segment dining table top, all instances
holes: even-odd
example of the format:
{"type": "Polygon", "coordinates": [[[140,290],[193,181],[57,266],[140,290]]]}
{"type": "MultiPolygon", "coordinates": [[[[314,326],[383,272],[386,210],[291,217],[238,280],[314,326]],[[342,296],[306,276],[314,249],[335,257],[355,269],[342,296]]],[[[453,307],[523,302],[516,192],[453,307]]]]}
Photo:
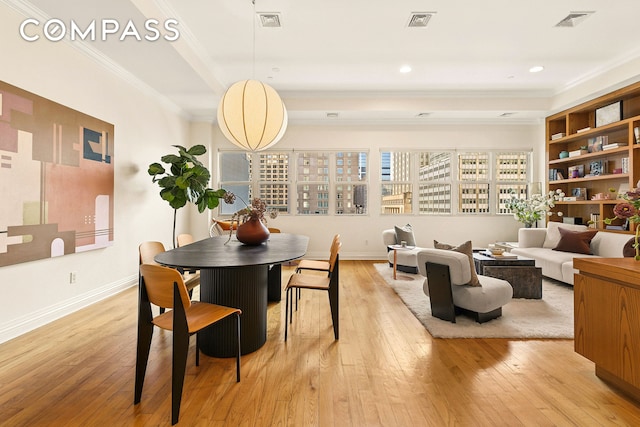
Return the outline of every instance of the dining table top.
{"type": "Polygon", "coordinates": [[[282,263],[300,258],[306,254],[309,238],[303,235],[284,233],[272,233],[267,241],[259,245],[246,245],[238,241],[233,235],[230,240],[228,235],[210,237],[190,244],[163,252],[155,256],[155,261],[162,265],[173,267],[199,269],[241,267],[256,265],[266,265],[282,263]]]}

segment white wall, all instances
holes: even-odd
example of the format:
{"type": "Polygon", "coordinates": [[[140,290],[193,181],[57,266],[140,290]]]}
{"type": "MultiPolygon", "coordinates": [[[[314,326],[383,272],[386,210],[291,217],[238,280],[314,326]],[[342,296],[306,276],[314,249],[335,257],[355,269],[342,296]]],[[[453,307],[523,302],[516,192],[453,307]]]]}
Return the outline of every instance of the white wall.
{"type": "MultiPolygon", "coordinates": [[[[190,145],[188,123],[177,114],[123,81],[65,42],[53,43],[48,41],[28,43],[18,37],[18,27],[23,17],[0,2],[0,58],[0,80],[111,123],[115,124],[115,234],[114,245],[108,248],[0,268],[0,343],[95,301],[137,283],[137,245],[144,240],[160,240],[169,246],[171,241],[172,210],[159,196],[146,171],[148,165],[172,150],[171,144],[190,145]],[[77,283],[69,284],[70,271],[77,271],[77,283]]],[[[181,221],[187,223],[188,217],[181,221]]]]}
{"type": "MultiPolygon", "coordinates": [[[[342,259],[381,259],[385,258],[386,248],[382,245],[381,231],[394,225],[412,224],[420,245],[431,247],[434,239],[453,243],[471,240],[478,247],[494,241],[517,240],[517,230],[521,224],[515,221],[512,216],[491,216],[487,215],[455,216],[380,215],[380,188],[379,169],[381,149],[444,149],[452,147],[478,149],[534,149],[535,178],[540,181],[541,160],[544,156],[543,125],[477,125],[380,126],[300,126],[290,125],[284,137],[273,149],[313,150],[364,149],[369,151],[369,214],[365,216],[309,216],[281,215],[274,220],[270,220],[269,225],[287,232],[304,234],[310,237],[308,257],[326,257],[331,239],[335,233],[340,233],[343,239],[341,254],[342,259]]],[[[197,140],[204,141],[211,137],[210,147],[214,154],[220,149],[232,148],[215,126],[192,125],[192,133],[197,140]]],[[[191,229],[194,236],[205,237],[207,232],[208,216],[193,215],[191,229]]],[[[216,176],[217,166],[212,165],[212,174],[216,176]]]]}

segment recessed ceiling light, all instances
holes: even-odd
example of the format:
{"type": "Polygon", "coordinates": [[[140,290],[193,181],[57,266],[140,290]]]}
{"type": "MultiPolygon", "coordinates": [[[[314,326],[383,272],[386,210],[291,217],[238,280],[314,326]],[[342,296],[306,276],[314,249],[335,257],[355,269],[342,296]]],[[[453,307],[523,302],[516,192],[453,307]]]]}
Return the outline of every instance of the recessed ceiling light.
{"type": "Polygon", "coordinates": [[[555,27],[574,27],[578,25],[595,12],[593,11],[572,11],[568,15],[555,25],[555,27]]]}
{"type": "Polygon", "coordinates": [[[426,27],[428,23],[431,18],[436,12],[413,12],[410,16],[408,23],[407,22],[407,27],[426,27]]]}
{"type": "Polygon", "coordinates": [[[407,65],[402,65],[399,71],[402,73],[408,73],[412,71],[412,70],[411,66],[407,65]]]}
{"type": "Polygon", "coordinates": [[[269,13],[259,12],[258,14],[262,27],[266,27],[277,28],[281,27],[281,22],[279,13],[269,13]]]}
{"type": "Polygon", "coordinates": [[[529,69],[529,72],[533,73],[537,73],[543,71],[544,69],[544,67],[542,66],[534,66],[529,69]]]}

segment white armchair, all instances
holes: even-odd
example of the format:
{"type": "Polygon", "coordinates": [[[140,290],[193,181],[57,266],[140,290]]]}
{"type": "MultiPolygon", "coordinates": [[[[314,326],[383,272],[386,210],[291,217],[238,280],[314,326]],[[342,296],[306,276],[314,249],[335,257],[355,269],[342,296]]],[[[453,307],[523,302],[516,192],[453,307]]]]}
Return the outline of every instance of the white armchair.
{"type": "MultiPolygon", "coordinates": [[[[397,252],[397,270],[414,274],[418,274],[417,259],[417,253],[423,248],[416,246],[416,247],[399,250],[397,252]]],[[[388,249],[390,245],[395,245],[401,243],[397,241],[396,236],[395,229],[386,229],[382,233],[383,242],[388,251],[388,257],[389,265],[393,266],[394,255],[393,251],[388,249]]]]}
{"type": "Polygon", "coordinates": [[[473,286],[467,285],[471,279],[471,266],[467,255],[455,251],[425,248],[417,253],[417,261],[420,274],[426,277],[425,294],[428,289],[433,316],[456,323],[456,314],[464,312],[472,315],[478,323],[483,323],[498,317],[502,316],[502,306],[509,302],[513,295],[513,288],[507,281],[482,275],[478,275],[481,286],[473,286]]]}

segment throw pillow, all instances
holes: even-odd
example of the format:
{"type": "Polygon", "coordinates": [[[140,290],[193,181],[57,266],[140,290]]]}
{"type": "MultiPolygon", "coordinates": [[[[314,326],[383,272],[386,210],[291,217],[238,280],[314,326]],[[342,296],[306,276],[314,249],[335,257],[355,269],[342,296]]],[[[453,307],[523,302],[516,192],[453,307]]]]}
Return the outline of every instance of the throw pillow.
{"type": "Polygon", "coordinates": [[[590,246],[590,242],[596,234],[598,230],[580,231],[575,231],[567,230],[563,228],[559,228],[559,230],[561,237],[557,246],[552,249],[558,251],[559,251],[576,253],[590,255],[592,254],[590,246]]]}
{"type": "Polygon", "coordinates": [[[472,242],[468,241],[460,245],[456,246],[451,245],[434,240],[434,248],[439,249],[447,250],[451,250],[467,255],[469,260],[471,275],[471,279],[468,285],[473,286],[481,286],[475,268],[475,264],[473,258],[473,251],[472,242]]]}
{"type": "Polygon", "coordinates": [[[635,257],[636,253],[635,249],[633,245],[635,244],[635,237],[631,237],[624,246],[623,249],[623,257],[635,257]]]}
{"type": "Polygon", "coordinates": [[[402,227],[395,226],[396,244],[400,244],[404,240],[408,246],[416,246],[415,240],[411,225],[409,224],[402,227]]]}
{"type": "Polygon", "coordinates": [[[560,240],[561,236],[558,229],[562,228],[573,231],[584,231],[588,230],[588,227],[584,225],[569,224],[560,222],[548,221],[547,224],[547,233],[544,240],[543,244],[543,248],[547,248],[551,249],[557,246],[560,240]]]}

